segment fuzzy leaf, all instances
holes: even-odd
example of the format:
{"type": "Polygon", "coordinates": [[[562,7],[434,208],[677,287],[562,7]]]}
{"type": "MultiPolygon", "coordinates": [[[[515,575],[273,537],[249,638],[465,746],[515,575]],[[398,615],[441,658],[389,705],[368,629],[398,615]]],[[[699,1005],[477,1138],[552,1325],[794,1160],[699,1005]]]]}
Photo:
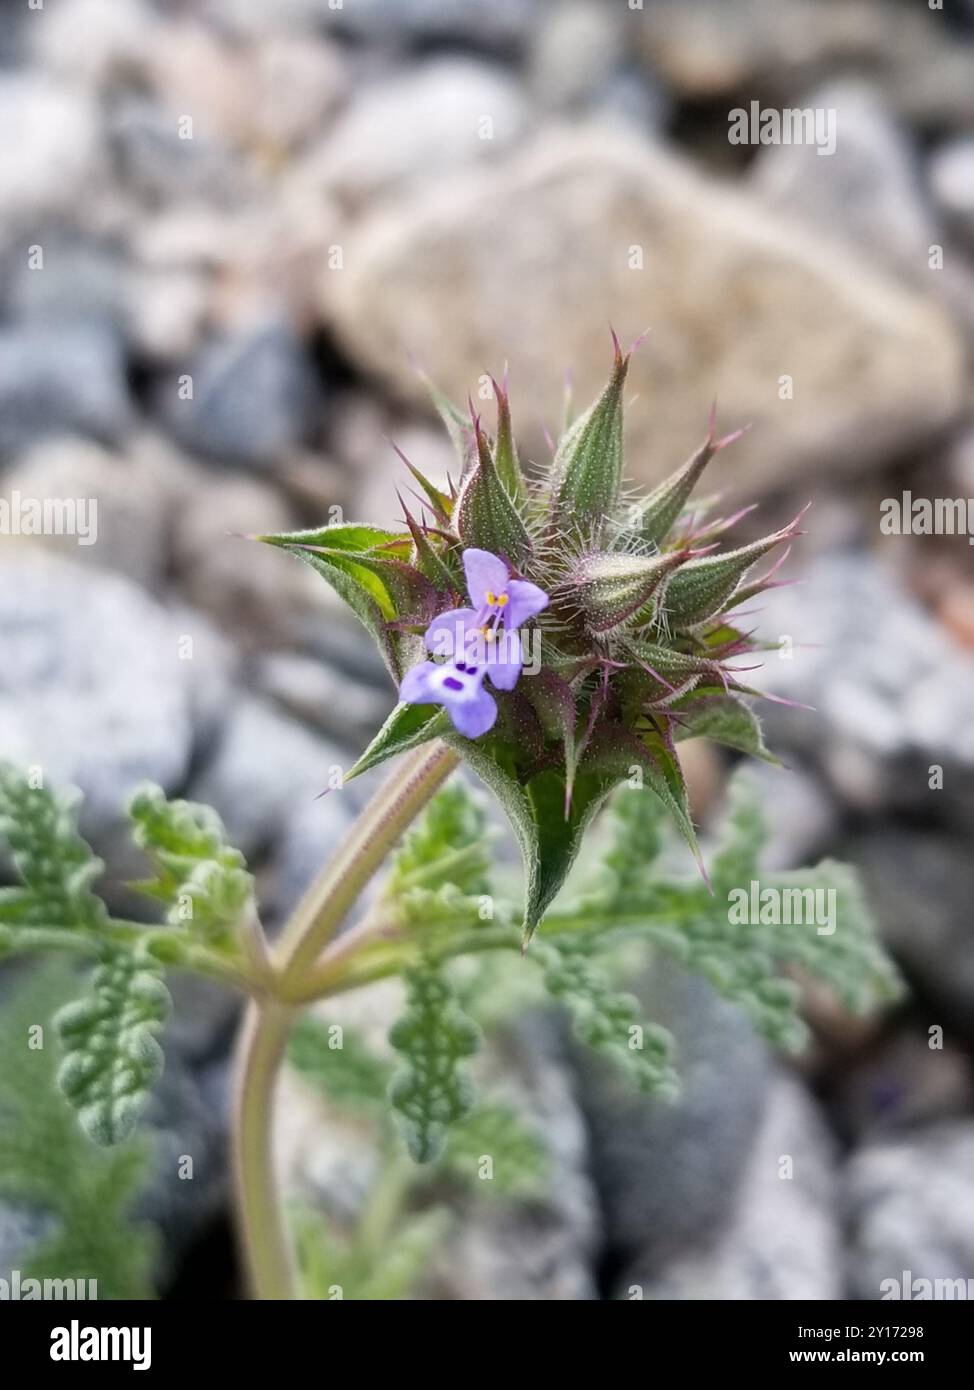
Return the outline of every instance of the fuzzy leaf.
{"type": "Polygon", "coordinates": [[[695,691],[686,703],[675,706],[679,711],[681,721],[675,733],[677,742],[694,737],[704,737],[733,749],[761,759],[775,766],[780,766],[780,761],[766,747],[758,718],[751,708],[735,697],[716,693],[697,699],[695,691]]]}
{"type": "Polygon", "coordinates": [[[549,1154],[541,1138],[512,1107],[502,1104],[480,1103],[450,1128],[440,1164],[446,1173],[471,1185],[476,1183],[478,1192],[485,1191],[489,1196],[527,1198],[538,1195],[550,1170],[549,1154]],[[478,1181],[483,1156],[491,1157],[492,1165],[491,1182],[478,1181]]]}
{"type": "Polygon", "coordinates": [[[523,502],[526,496],[526,487],[514,439],[509,399],[506,383],[502,386],[492,379],[498,414],[497,434],[494,452],[494,461],[497,474],[505,489],[515,503],[523,502]]]}
{"type": "Polygon", "coordinates": [[[513,501],[499,475],[482,430],[476,422],[476,435],[478,451],[477,461],[463,484],[457,504],[457,529],[465,547],[484,549],[494,554],[506,556],[515,567],[521,564],[530,551],[531,543],[525,526],[513,501]]]}
{"type": "Polygon", "coordinates": [[[22,886],[0,889],[0,920],[15,936],[17,927],[53,928],[97,932],[108,920],[101,900],[90,889],[90,884],[100,874],[104,866],[76,830],[76,807],[80,798],[78,792],[53,793],[45,788],[30,788],[25,776],[8,764],[0,763],[0,839],[8,845],[12,862],[22,886]]]}
{"type": "Polygon", "coordinates": [[[160,787],[148,783],[135,791],[128,808],[136,844],[149,856],[158,875],[153,879],[134,886],[167,906],[168,925],[188,928],[213,943],[228,937],[241,920],[255,889],[252,877],[247,871],[244,856],[226,843],[224,827],[217,813],[207,806],[181,800],[169,801],[160,787]]]}
{"type": "Polygon", "coordinates": [[[389,587],[382,575],[364,561],[391,546],[398,551],[400,560],[408,559],[412,542],[410,536],[364,525],[341,524],[313,530],[263,535],[257,539],[281,548],[310,566],[325,579],[353,611],[377,643],[391,673],[397,681],[403,674],[402,659],[387,624],[400,616],[389,587]]]}
{"type": "Polygon", "coordinates": [[[163,1025],[171,1006],[170,995],[155,968],[147,962],[121,952],[94,970],[90,994],[62,1008],[53,1021],[66,1053],[57,1077],[60,1089],[77,1111],[81,1125],[92,1140],[101,1145],[113,1145],[132,1133],[149,1091],[163,1069],[163,1053],[154,1035],[163,1025]]]}
{"type": "Polygon", "coordinates": [[[60,963],[18,972],[16,987],[5,994],[0,1009],[0,1197],[14,1212],[4,1218],[8,1229],[16,1230],[18,1211],[32,1214],[22,1228],[30,1243],[15,1254],[24,1279],[82,1277],[96,1282],[99,1300],[152,1298],[152,1270],[158,1250],[157,1232],[149,1225],[134,1218],[133,1209],[150,1176],[150,1147],[140,1140],[131,1140],[107,1151],[94,1146],[80,1129],[74,1112],[56,1086],[57,1047],[30,1045],[31,1030],[47,1021],[77,990],[77,976],[60,963]]]}
{"type": "Polygon", "coordinates": [[[792,525],[776,533],[736,550],[697,558],[687,562],[671,577],[665,594],[665,607],[671,622],[682,627],[692,626],[714,616],[722,611],[750,567],[763,555],[795,534],[792,525]]]}
{"type": "Polygon", "coordinates": [[[564,882],[578,852],[583,833],[609,791],[619,779],[619,774],[597,772],[576,776],[569,812],[566,817],[566,779],[564,774],[551,768],[522,783],[516,778],[504,754],[486,740],[470,741],[451,735],[445,740],[457,749],[498,800],[513,829],[523,857],[526,884],[523,932],[526,945],[564,882]]]}
{"type": "Polygon", "coordinates": [[[449,1126],[469,1111],[473,1103],[473,1087],[461,1063],[479,1048],[480,1032],[476,1024],[461,1011],[455,1001],[444,973],[426,965],[407,973],[407,1009],[390,1031],[389,1041],[403,1059],[390,1084],[389,1095],[411,1156],[418,1163],[428,1163],[438,1158],[443,1151],[449,1126]]]}
{"type": "Polygon", "coordinates": [[[392,712],[364,752],[345,776],[344,780],[348,781],[380,765],[390,758],[404,752],[410,751],[447,732],[451,726],[445,710],[424,705],[399,704],[392,712]]]}
{"type": "Polygon", "coordinates": [[[288,1048],[288,1060],[305,1080],[328,1099],[340,1105],[374,1107],[381,1107],[386,1103],[391,1066],[372,1053],[357,1033],[342,1024],[341,1033],[334,1033],[320,1017],[305,1014],[296,1024],[288,1048]]]}
{"type": "Polygon", "coordinates": [[[611,1059],[641,1091],[674,1099],[679,1089],[678,1077],[672,1065],[673,1039],[666,1029],[642,1022],[639,1003],[633,996],[613,991],[601,973],[580,950],[554,950],[546,942],[546,953],[552,949],[545,973],[545,984],[550,994],[566,1007],[572,1019],[574,1033],[579,1041],[611,1059]]]}
{"type": "Polygon", "coordinates": [[[658,485],[642,504],[636,530],[643,541],[656,547],[660,546],[680,516],[691,493],[718,447],[711,429],[706,440],[683,466],[658,485]]]}
{"type": "Polygon", "coordinates": [[[686,560],[684,552],[673,552],[665,555],[648,556],[606,553],[586,556],[580,560],[574,576],[566,587],[567,597],[579,605],[584,612],[589,630],[598,633],[608,633],[622,626],[636,614],[641,622],[649,620],[656,605],[651,602],[661,590],[669,575],[686,560]]]}
{"type": "Polygon", "coordinates": [[[623,394],[630,358],[628,353],[623,355],[616,340],[613,373],[600,398],[572,424],[559,443],[552,467],[552,511],[555,524],[586,530],[595,538],[601,533],[605,520],[616,507],[621,486],[623,462],[623,394]]]}

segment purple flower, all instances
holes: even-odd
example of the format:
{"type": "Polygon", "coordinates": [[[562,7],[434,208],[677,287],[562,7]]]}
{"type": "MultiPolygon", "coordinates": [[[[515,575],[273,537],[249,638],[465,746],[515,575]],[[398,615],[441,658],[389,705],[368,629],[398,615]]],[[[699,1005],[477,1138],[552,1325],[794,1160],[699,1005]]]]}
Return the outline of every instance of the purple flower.
{"type": "Polygon", "coordinates": [[[538,585],[511,577],[506,562],[487,551],[466,548],[462,557],[472,607],[450,610],[434,619],[425,633],[426,646],[433,654],[447,658],[443,664],[427,661],[411,669],[402,681],[399,698],[408,703],[443,703],[458,731],[473,739],[488,731],[496,720],[496,701],[482,686],[486,675],[498,690],[513,690],[524,664],[517,628],[548,606],[549,598],[538,585]]]}

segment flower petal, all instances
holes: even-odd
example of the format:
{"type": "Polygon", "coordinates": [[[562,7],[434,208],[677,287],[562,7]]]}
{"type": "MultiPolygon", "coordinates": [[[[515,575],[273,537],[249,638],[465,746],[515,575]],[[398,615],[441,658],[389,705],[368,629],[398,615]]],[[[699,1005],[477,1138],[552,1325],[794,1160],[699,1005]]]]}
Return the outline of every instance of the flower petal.
{"type": "Polygon", "coordinates": [[[485,662],[487,675],[494,686],[498,689],[508,691],[513,689],[521,673],[523,659],[520,640],[515,630],[498,629],[494,639],[486,644],[485,662]]]}
{"type": "Polygon", "coordinates": [[[490,694],[480,686],[475,693],[455,703],[451,702],[446,705],[455,728],[462,734],[471,739],[476,738],[487,732],[494,724],[497,714],[496,702],[490,694]]]}
{"type": "Polygon", "coordinates": [[[458,654],[465,653],[471,640],[476,636],[476,611],[471,608],[458,608],[438,615],[430,624],[424,636],[427,649],[434,654],[451,660],[458,654]]]}
{"type": "Polygon", "coordinates": [[[526,580],[509,580],[506,587],[509,601],[503,611],[503,621],[508,628],[516,629],[548,606],[549,596],[538,586],[526,580]]]}
{"type": "Polygon", "coordinates": [[[462,558],[469,596],[474,608],[479,610],[488,604],[487,593],[502,594],[507,590],[509,582],[509,570],[504,561],[490,552],[474,548],[467,548],[462,553],[462,558]]]}
{"type": "Polygon", "coordinates": [[[439,703],[441,699],[438,688],[432,684],[432,680],[442,669],[436,663],[427,661],[418,664],[407,671],[400,684],[399,695],[401,701],[412,704],[439,703]]]}

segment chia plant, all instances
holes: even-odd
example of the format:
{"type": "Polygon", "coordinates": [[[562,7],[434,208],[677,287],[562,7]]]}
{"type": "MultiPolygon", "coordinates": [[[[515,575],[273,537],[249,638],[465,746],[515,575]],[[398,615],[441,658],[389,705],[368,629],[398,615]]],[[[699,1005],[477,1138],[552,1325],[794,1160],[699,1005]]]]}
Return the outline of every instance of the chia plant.
{"type": "MultiPolygon", "coordinates": [[[[249,869],[212,810],[141,787],[128,806],[134,835],[152,868],[139,887],[165,914],[156,927],[112,917],[91,887],[102,866],[76,831],[74,795],[54,793],[10,767],[0,767],[0,828],[20,884],[0,890],[0,955],[53,948],[92,960],[88,991],[55,1018],[64,1053],[58,1081],[90,1139],[105,1146],[129,1139],[163,1062],[159,1039],[169,1006],[166,973],[185,969],[220,980],[249,998],[240,1039],[234,1129],[237,1214],[251,1290],[258,1299],[299,1296],[293,1243],[277,1188],[270,1144],[275,1083],[296,1025],[309,1006],[380,979],[402,977],[406,1008],[390,1032],[394,1067],[354,1053],[327,1074],[387,1108],[413,1162],[437,1165],[479,1111],[467,1064],[482,1040],[457,974],[457,961],[505,953],[568,1013],[578,1040],[609,1057],[645,1092],[673,1096],[679,1084],[673,1041],[619,985],[633,937],[675,957],[745,1009],[758,1031],[785,1049],[800,1048],[806,1035],[795,972],[821,976],[850,1008],[865,1009],[898,991],[896,972],[880,951],[853,872],[831,862],[778,879],[836,890],[838,928],[832,935],[728,922],[727,893],[757,875],[762,833],[759,808],[738,799],[707,874],[697,841],[678,749],[683,740],[702,736],[769,762],[748,678],[762,645],[742,625],[742,607],[773,585],[798,522],[737,548],[724,542],[743,513],[716,517],[690,496],[709,463],[739,436],[717,437],[713,411],[704,442],[684,465],[647,495],[636,496],[623,485],[623,398],[630,357],[615,340],[611,377],[597,402],[565,427],[548,467],[530,478],[517,455],[506,383],[494,383],[496,429],[435,397],[457,451],[456,479],[441,489],[404,459],[418,489],[398,531],[347,523],[257,538],[313,567],[347,603],[376,643],[400,695],[394,710],[344,780],[396,759],[396,765],[272,944],[263,932],[249,869]],[[443,786],[462,762],[487,787],[509,819],[525,864],[521,904],[497,896],[483,805],[459,782],[443,786]],[[570,902],[558,896],[596,812],[619,787],[597,863],[570,902]],[[687,844],[701,871],[679,880],[658,867],[666,824],[687,844]],[[344,924],[364,888],[386,865],[389,873],[375,905],[351,929],[344,924]]],[[[314,1072],[315,1032],[302,1028],[300,1066],[314,1072]]],[[[490,1106],[477,1139],[488,1146],[490,1106]]]]}

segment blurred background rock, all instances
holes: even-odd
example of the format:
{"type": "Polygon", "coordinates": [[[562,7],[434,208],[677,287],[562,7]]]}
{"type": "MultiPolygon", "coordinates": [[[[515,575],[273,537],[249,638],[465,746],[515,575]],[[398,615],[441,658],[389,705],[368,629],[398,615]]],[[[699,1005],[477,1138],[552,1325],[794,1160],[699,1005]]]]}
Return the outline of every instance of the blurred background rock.
{"type": "MultiPolygon", "coordinates": [[[[874,0],[416,0],[64,0],[35,9],[3,0],[0,44],[0,496],[97,498],[98,543],[79,547],[72,537],[0,537],[0,748],[86,790],[85,832],[112,863],[114,895],[126,873],[117,808],[140,777],[214,803],[261,873],[272,923],[280,920],[354,811],[358,788],[315,802],[331,766],[347,763],[393,700],[371,648],[315,576],[239,534],[344,517],[392,521],[401,469],[389,440],[440,478],[451,459],[414,365],[462,401],[509,360],[515,416],[529,458],[559,417],[566,370],[582,402],[606,376],[610,322],[624,339],[650,329],[633,365],[627,426],[629,471],[645,483],[672,469],[700,438],[714,396],[723,428],[754,424],[711,477],[731,503],[759,495],[762,528],[815,501],[789,572],[806,583],[770,595],[760,621],[770,639],[790,638],[763,672],[768,688],[816,708],[770,710],[770,737],[793,771],[756,771],[776,833],[769,854],[781,866],[828,851],[861,863],[884,932],[914,991],[895,1016],[854,1024],[810,996],[817,1045],[796,1070],[774,1060],[704,992],[673,984],[665,998],[688,1059],[685,1101],[667,1113],[619,1094],[553,1045],[510,1044],[507,1061],[529,1095],[542,1091],[565,1182],[542,1225],[467,1220],[437,1290],[458,1297],[877,1298],[883,1277],[974,1277],[972,807],[974,803],[974,563],[965,536],[883,536],[879,502],[889,496],[974,498],[970,341],[974,325],[974,4],[874,0]],[[729,112],[750,104],[835,109],[836,151],[729,143],[729,112]],[[795,1182],[778,1181],[781,1155],[794,1157],[795,1182]]],[[[158,1123],[169,1146],[194,1145],[210,1173],[191,1204],[160,1179],[147,1203],[170,1239],[164,1278],[188,1291],[212,1268],[232,1288],[222,1172],[230,1014],[199,987],[182,996],[158,1123]]],[[[308,1117],[291,1165],[320,1173],[336,1142],[325,1119],[308,1117]]],[[[719,803],[725,765],[704,749],[693,762],[701,818],[719,803]]],[[[0,1214],[6,1252],[23,1218],[0,1214]]]]}

